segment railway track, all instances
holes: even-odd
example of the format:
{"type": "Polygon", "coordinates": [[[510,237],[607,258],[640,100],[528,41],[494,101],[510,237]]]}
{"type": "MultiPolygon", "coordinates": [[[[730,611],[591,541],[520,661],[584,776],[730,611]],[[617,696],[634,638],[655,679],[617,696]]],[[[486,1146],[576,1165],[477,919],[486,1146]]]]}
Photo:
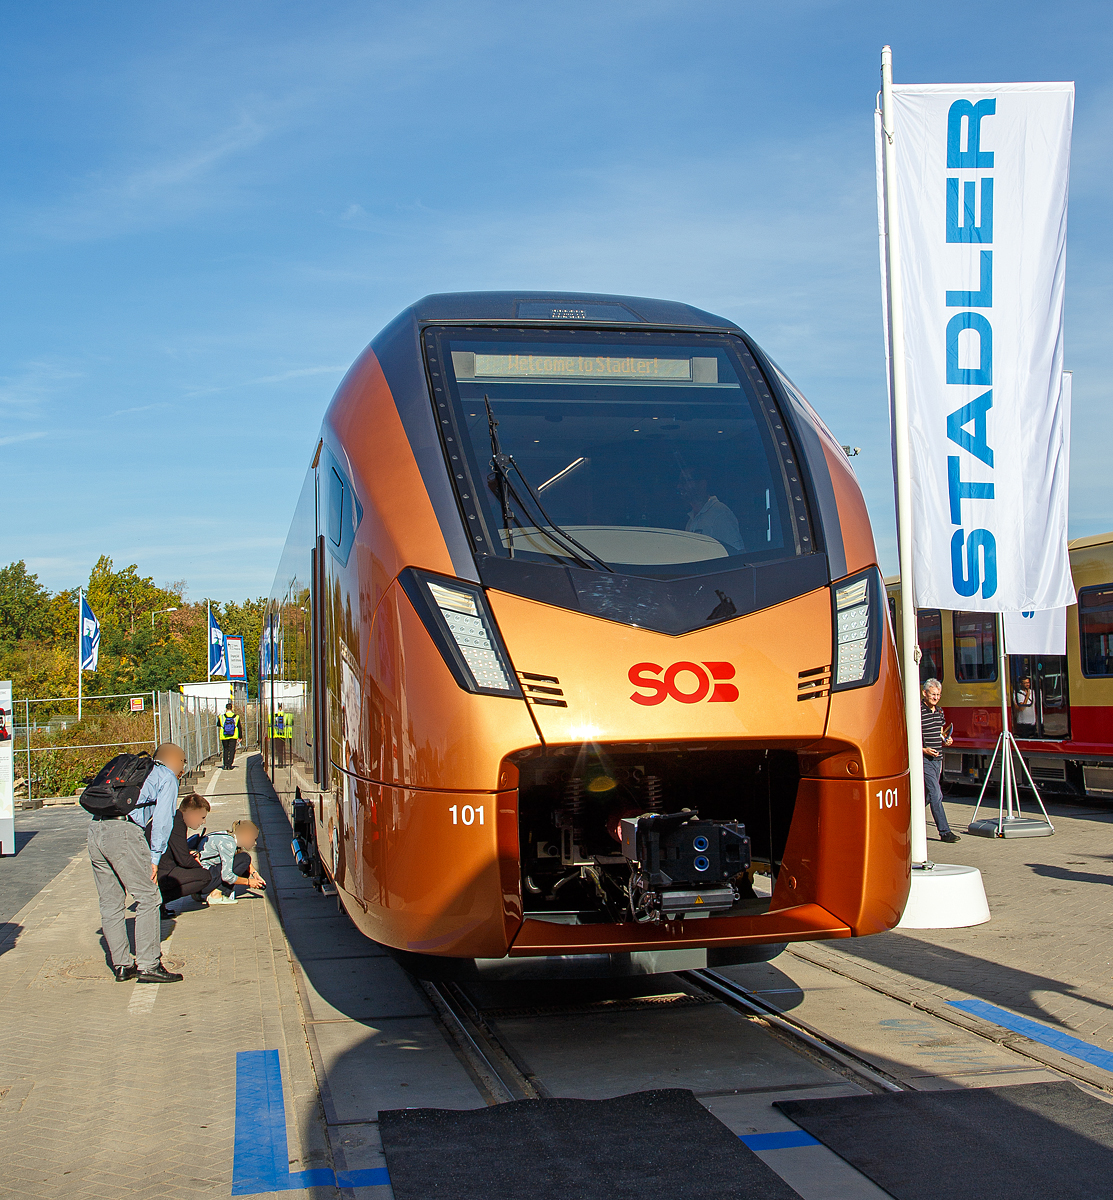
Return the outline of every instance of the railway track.
{"type": "MultiPolygon", "coordinates": [[[[490,1008],[467,985],[416,980],[435,1010],[443,1032],[488,1105],[550,1096],[548,1089],[501,1027],[505,1010],[490,1008]]],[[[902,1084],[846,1046],[803,1021],[787,1016],[764,999],[713,969],[680,972],[674,977],[712,1005],[722,1005],[812,1062],[871,1093],[905,1091],[902,1084]]],[[[557,1016],[600,1011],[607,1005],[635,1006],[653,1003],[653,996],[640,999],[589,1001],[585,1004],[573,1000],[536,1010],[536,1016],[557,1016]]],[[[768,1090],[776,1091],[779,1084],[771,1079],[768,1090]]],[[[532,1010],[515,1010],[515,1016],[532,1010]]]]}

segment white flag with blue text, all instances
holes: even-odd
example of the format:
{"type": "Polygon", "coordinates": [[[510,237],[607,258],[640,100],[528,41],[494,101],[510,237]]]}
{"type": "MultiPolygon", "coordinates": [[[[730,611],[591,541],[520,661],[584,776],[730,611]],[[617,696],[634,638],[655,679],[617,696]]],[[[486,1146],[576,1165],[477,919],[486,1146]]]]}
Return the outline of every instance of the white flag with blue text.
{"type": "Polygon", "coordinates": [[[1011,655],[1056,655],[1061,656],[1066,654],[1066,608],[1059,608],[1050,610],[1003,613],[1006,652],[1011,655]]]}
{"type": "Polygon", "coordinates": [[[98,666],[101,631],[99,622],[83,594],[80,605],[80,623],[81,627],[80,642],[80,670],[95,672],[98,666]]]}
{"type": "Polygon", "coordinates": [[[209,675],[227,676],[225,637],[215,617],[209,610],[209,675]]]}
{"type": "Polygon", "coordinates": [[[1072,83],[893,85],[899,277],[904,316],[914,524],[913,572],[916,607],[998,612],[1052,610],[1075,602],[1066,546],[1070,398],[1062,384],[1067,194],[1074,93],[1072,83]]]}

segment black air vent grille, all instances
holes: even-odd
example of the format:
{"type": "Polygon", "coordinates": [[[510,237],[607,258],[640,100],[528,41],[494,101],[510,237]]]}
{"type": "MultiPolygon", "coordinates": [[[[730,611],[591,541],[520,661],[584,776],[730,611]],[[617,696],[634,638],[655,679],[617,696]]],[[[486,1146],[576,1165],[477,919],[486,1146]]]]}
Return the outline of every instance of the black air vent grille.
{"type": "Polygon", "coordinates": [[[798,694],[797,701],[803,701],[829,696],[831,679],[831,666],[821,666],[799,672],[798,694]]]}
{"type": "Polygon", "coordinates": [[[567,704],[563,698],[563,692],[558,678],[539,674],[518,672],[523,691],[530,704],[567,708],[567,704]]]}

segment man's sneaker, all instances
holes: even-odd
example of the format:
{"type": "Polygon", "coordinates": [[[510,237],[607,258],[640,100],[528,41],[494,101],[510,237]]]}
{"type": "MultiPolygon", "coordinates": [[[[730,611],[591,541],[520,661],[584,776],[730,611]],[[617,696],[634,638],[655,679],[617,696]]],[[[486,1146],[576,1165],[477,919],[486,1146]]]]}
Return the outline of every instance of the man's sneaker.
{"type": "Polygon", "coordinates": [[[160,919],[164,921],[170,921],[176,919],[176,914],[166,905],[161,905],[159,911],[160,919]]]}
{"type": "Polygon", "coordinates": [[[235,904],[237,901],[234,895],[228,896],[218,890],[209,894],[208,899],[209,905],[218,904],[235,904]]]}
{"type": "Polygon", "coordinates": [[[184,977],[181,973],[168,972],[160,960],[152,970],[139,970],[136,979],[137,983],[169,983],[182,981],[184,977]]]}
{"type": "Polygon", "coordinates": [[[945,843],[956,843],[960,840],[959,836],[949,830],[947,833],[940,835],[940,840],[945,843]]]}

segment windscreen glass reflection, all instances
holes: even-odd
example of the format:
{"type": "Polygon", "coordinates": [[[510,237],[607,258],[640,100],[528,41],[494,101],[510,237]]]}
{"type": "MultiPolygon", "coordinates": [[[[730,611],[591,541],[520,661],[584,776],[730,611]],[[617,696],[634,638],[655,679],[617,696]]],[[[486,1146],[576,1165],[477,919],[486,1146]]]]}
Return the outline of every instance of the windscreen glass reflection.
{"type": "Polygon", "coordinates": [[[584,549],[618,570],[662,575],[701,574],[752,562],[783,558],[809,549],[794,531],[789,488],[802,495],[794,466],[784,471],[773,434],[778,417],[762,407],[744,364],[726,337],[598,334],[532,335],[511,330],[442,334],[441,352],[471,481],[457,482],[482,499],[479,516],[486,524],[487,552],[533,561],[569,563],[585,558],[551,529],[555,524],[584,549]],[[496,419],[500,452],[513,458],[541,507],[513,471],[510,482],[519,495],[505,497],[494,464],[489,415],[496,419]]]}

